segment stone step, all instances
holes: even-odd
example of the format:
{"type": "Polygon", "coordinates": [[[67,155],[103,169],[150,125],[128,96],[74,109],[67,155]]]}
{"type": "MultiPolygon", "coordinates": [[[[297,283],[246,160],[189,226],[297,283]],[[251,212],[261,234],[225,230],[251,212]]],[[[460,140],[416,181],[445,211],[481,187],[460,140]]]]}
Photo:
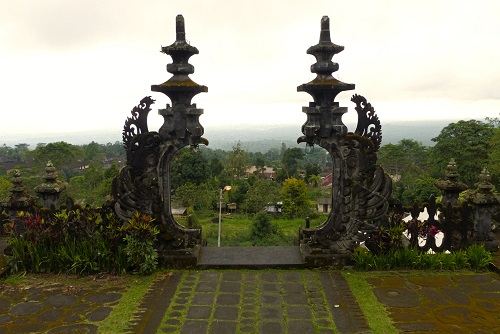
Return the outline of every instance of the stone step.
{"type": "Polygon", "coordinates": [[[268,247],[203,247],[201,251],[201,255],[197,264],[197,268],[202,269],[294,269],[305,268],[305,264],[303,260],[298,246],[272,246],[268,247]]]}

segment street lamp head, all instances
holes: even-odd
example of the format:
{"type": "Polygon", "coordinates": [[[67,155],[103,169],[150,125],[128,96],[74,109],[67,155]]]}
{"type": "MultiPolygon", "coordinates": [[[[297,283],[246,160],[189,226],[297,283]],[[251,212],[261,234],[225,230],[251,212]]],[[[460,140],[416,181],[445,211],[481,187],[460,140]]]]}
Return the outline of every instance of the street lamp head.
{"type": "Polygon", "coordinates": [[[229,191],[233,188],[230,186],[226,186],[222,189],[225,191],[229,191]]]}

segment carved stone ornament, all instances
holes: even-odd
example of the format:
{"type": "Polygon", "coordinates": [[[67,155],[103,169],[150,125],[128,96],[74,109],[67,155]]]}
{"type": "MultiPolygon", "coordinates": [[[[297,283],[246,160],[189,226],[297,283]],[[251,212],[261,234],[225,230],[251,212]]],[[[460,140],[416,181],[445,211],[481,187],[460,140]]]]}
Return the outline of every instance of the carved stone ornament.
{"type": "Polygon", "coordinates": [[[308,119],[301,129],[304,135],[298,139],[298,143],[304,142],[310,145],[318,145],[329,152],[333,161],[332,200],[332,209],[326,221],[317,227],[302,229],[299,236],[301,252],[308,266],[343,266],[350,261],[353,250],[374,231],[379,224],[386,220],[388,200],[392,192],[392,181],[376,163],[376,152],[380,146],[382,136],[380,123],[371,104],[362,96],[354,95],[351,100],[357,104],[355,108],[358,114],[358,124],[354,133],[350,133],[342,121],[342,115],[347,112],[347,108],[341,107],[334,100],[338,93],[355,88],[354,84],[346,84],[334,78],[331,74],[338,70],[339,65],[331,61],[333,55],[341,52],[344,48],[331,42],[328,17],[324,16],[321,21],[320,43],[308,49],[307,53],[314,55],[317,61],[310,70],[318,76],[312,81],[298,87],[298,91],[308,92],[313,98],[308,107],[302,107],[308,119]]]}
{"type": "Polygon", "coordinates": [[[170,46],[162,47],[161,51],[172,57],[173,63],[167,65],[167,71],[174,75],[170,79],[160,85],[152,85],[152,91],[163,93],[169,97],[172,104],[158,111],[165,121],[158,132],[148,130],[147,118],[151,105],[156,101],[147,95],[131,112],[132,116],[126,120],[123,132],[123,141],[127,156],[127,164],[113,182],[112,194],[115,202],[115,212],[125,221],[131,218],[135,211],[154,217],[160,231],[156,246],[164,265],[183,266],[196,264],[201,242],[201,229],[184,228],[172,216],[171,204],[170,166],[175,153],[183,147],[190,145],[195,147],[200,144],[208,145],[208,141],[202,137],[204,130],[199,121],[199,116],[203,114],[203,110],[197,108],[195,104],[191,104],[191,99],[198,93],[208,91],[207,87],[199,85],[190,79],[188,75],[194,73],[194,67],[187,62],[191,56],[198,53],[197,49],[187,43],[185,37],[184,18],[179,14],[176,19],[176,41],[170,46]]]}

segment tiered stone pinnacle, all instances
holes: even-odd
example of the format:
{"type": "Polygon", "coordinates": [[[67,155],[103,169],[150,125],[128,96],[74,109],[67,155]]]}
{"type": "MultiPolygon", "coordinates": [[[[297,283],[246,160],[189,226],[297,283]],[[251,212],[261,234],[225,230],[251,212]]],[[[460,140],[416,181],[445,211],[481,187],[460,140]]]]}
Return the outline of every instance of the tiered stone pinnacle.
{"type": "Polygon", "coordinates": [[[307,120],[301,129],[304,135],[297,140],[299,142],[307,142],[309,147],[315,144],[319,144],[319,139],[324,138],[341,137],[347,133],[347,128],[342,122],[341,117],[348,109],[344,107],[339,107],[338,103],[334,101],[338,93],[356,88],[354,84],[343,83],[332,76],[333,72],[337,71],[339,67],[337,63],[332,62],[332,56],[342,51],[344,47],[332,43],[330,38],[329,19],[327,16],[323,16],[321,23],[321,29],[319,43],[311,47],[307,51],[308,54],[312,54],[316,59],[316,63],[311,66],[311,72],[317,74],[316,78],[308,83],[298,86],[297,90],[309,93],[313,98],[315,102],[310,102],[308,107],[303,107],[303,112],[307,114],[307,120]]]}
{"type": "Polygon", "coordinates": [[[343,51],[344,47],[331,42],[329,23],[329,19],[327,16],[323,16],[321,23],[321,30],[319,43],[309,48],[307,52],[315,57],[317,62],[311,66],[311,72],[317,74],[317,77],[311,82],[299,86],[297,90],[306,92],[313,96],[316,103],[320,102],[324,99],[330,99],[332,103],[337,94],[343,91],[355,89],[355,85],[344,83],[336,79],[331,74],[339,69],[338,63],[331,62],[334,55],[343,51]]]}
{"type": "Polygon", "coordinates": [[[184,19],[182,15],[177,15],[176,20],[176,41],[168,47],[162,47],[162,52],[172,57],[173,63],[167,65],[167,71],[173,75],[169,80],[159,85],[152,85],[150,90],[163,93],[170,98],[172,105],[167,104],[166,109],[159,109],[159,114],[163,116],[164,122],[159,131],[160,135],[164,140],[176,138],[182,141],[187,141],[191,145],[197,145],[200,143],[208,144],[207,140],[200,137],[203,135],[204,130],[199,121],[199,116],[203,114],[203,109],[197,109],[195,104],[191,104],[192,98],[199,93],[208,91],[208,87],[197,84],[189,78],[189,74],[194,73],[194,66],[188,63],[190,57],[195,54],[199,53],[197,48],[190,45],[186,42],[185,33],[184,19]]]}

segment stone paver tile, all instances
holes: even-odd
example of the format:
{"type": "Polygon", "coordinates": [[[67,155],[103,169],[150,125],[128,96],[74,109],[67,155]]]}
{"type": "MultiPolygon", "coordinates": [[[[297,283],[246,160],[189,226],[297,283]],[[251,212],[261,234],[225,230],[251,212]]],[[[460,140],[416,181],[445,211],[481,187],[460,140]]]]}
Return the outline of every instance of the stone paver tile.
{"type": "Polygon", "coordinates": [[[307,305],[308,303],[308,299],[306,295],[304,294],[297,293],[294,293],[290,294],[285,294],[284,296],[284,300],[286,304],[294,304],[307,305]]]}
{"type": "Polygon", "coordinates": [[[240,326],[240,331],[244,333],[256,333],[256,328],[253,326],[242,326],[241,328],[240,326]]]}
{"type": "Polygon", "coordinates": [[[269,305],[280,305],[282,302],[281,295],[277,294],[262,294],[260,297],[260,304],[269,305]]]}
{"type": "Polygon", "coordinates": [[[220,292],[224,292],[239,293],[241,290],[241,283],[239,282],[222,282],[220,285],[220,292]]]}
{"type": "Polygon", "coordinates": [[[213,318],[219,320],[236,320],[238,317],[238,309],[237,307],[225,306],[216,306],[213,318]]]}
{"type": "Polygon", "coordinates": [[[230,294],[224,293],[226,294],[220,294],[217,298],[217,305],[238,305],[240,300],[240,296],[237,294],[230,294]]]}
{"type": "Polygon", "coordinates": [[[181,329],[180,333],[183,334],[204,333],[206,333],[208,328],[208,322],[206,321],[202,321],[188,320],[186,321],[185,321],[181,329]]]}
{"type": "Polygon", "coordinates": [[[241,273],[239,272],[225,272],[227,273],[223,273],[222,278],[223,281],[241,281],[243,277],[241,273]]]}
{"type": "Polygon", "coordinates": [[[280,322],[261,322],[259,325],[259,333],[262,334],[278,334],[285,333],[283,324],[280,322]]]}
{"type": "Polygon", "coordinates": [[[277,283],[263,283],[265,284],[261,284],[260,289],[261,291],[266,292],[279,292],[280,290],[280,285],[277,283]]]}
{"type": "Polygon", "coordinates": [[[269,272],[265,272],[260,274],[260,280],[262,281],[273,282],[277,282],[279,278],[277,273],[269,272]]]}
{"type": "MultiPolygon", "coordinates": [[[[256,317],[256,313],[252,311],[244,311],[241,313],[241,317],[244,318],[254,318],[256,317]]],[[[253,321],[255,320],[251,319],[249,320],[253,321]]]]}
{"type": "Polygon", "coordinates": [[[199,282],[196,287],[195,290],[197,292],[215,292],[217,289],[218,282],[199,282]]]}
{"type": "Polygon", "coordinates": [[[237,323],[233,321],[215,321],[211,324],[209,333],[212,334],[232,334],[236,333],[237,323]]]}
{"type": "Polygon", "coordinates": [[[288,282],[301,282],[301,276],[299,272],[283,272],[282,275],[282,280],[288,282]]]}
{"type": "Polygon", "coordinates": [[[288,323],[288,333],[291,334],[298,334],[313,333],[315,332],[313,323],[311,321],[301,320],[289,320],[288,323]]]}
{"type": "Polygon", "coordinates": [[[211,293],[200,293],[194,295],[191,301],[191,304],[196,305],[212,305],[214,302],[215,298],[215,294],[211,293]]]}
{"type": "Polygon", "coordinates": [[[199,279],[201,281],[218,281],[220,277],[220,273],[216,272],[202,272],[201,274],[200,272],[199,279]]]}
{"type": "Polygon", "coordinates": [[[165,322],[165,324],[170,325],[177,326],[181,324],[181,320],[180,319],[172,318],[171,319],[167,319],[165,322]]]}
{"type": "Polygon", "coordinates": [[[305,293],[305,289],[303,284],[301,283],[290,282],[286,282],[284,283],[283,284],[283,288],[286,293],[305,293]]]}
{"type": "Polygon", "coordinates": [[[298,306],[287,306],[286,309],[287,314],[288,318],[293,319],[311,319],[311,312],[308,307],[298,306]]]}
{"type": "Polygon", "coordinates": [[[192,319],[208,319],[210,316],[212,309],[211,307],[207,306],[191,306],[187,311],[187,318],[192,319]]]}
{"type": "Polygon", "coordinates": [[[261,307],[260,310],[260,318],[263,319],[283,319],[283,313],[282,309],[274,307],[261,307]]]}

